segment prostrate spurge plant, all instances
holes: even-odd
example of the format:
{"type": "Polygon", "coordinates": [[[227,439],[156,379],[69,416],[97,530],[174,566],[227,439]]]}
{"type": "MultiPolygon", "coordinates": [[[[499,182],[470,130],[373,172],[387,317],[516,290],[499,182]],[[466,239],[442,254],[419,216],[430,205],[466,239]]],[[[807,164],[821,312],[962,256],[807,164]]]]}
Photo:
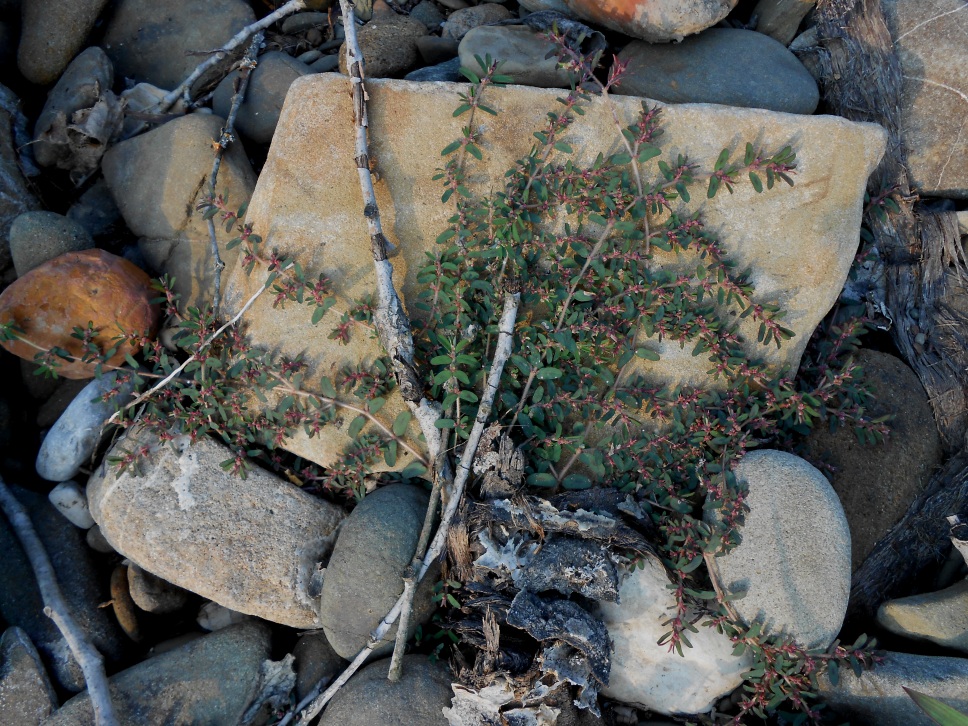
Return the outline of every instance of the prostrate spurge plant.
{"type": "MultiPolygon", "coordinates": [[[[863,415],[869,395],[850,356],[864,327],[858,320],[830,330],[807,354],[799,376],[772,372],[745,349],[734,318],[751,318],[759,323],[759,343],[779,346],[791,336],[778,305],[757,301],[750,279],[731,264],[726,247],[687,206],[695,192],[709,198],[748,181],[757,192],[774,193],[777,180],[792,185],[797,161],[790,147],[769,154],[748,144],[737,155],[724,149],[712,169],[703,170],[683,156],[662,159],[660,109],[645,106],[633,125],[617,129],[625,149],[581,167],[570,158],[567,129],[596,89],[608,106],[608,92],[624,69],[616,60],[604,84],[592,74],[596,61],[575,52],[564,37],[551,34],[562,49],[563,65],[581,80],[535,134],[536,144],[506,174],[501,192],[476,198],[465,185],[467,158],[483,159],[475,113],[496,113],[480,102],[486,87],[507,82],[491,59],[479,59],[480,73],[462,69],[472,84],[454,115],[470,114],[461,138],[443,149],[447,161],[436,177],[456,211],[418,278],[426,286],[412,309],[418,368],[426,374],[425,387],[445,410],[437,425],[449,440],[444,448],[459,455],[474,417],[495,344],[504,291],[521,293],[524,312],[514,328],[514,353],[502,379],[493,416],[525,454],[527,484],[538,492],[606,486],[629,492],[661,533],[657,546],[672,576],[677,606],[662,642],[679,653],[689,645],[687,610],[709,604],[702,624],[719,628],[755,657],[735,723],[751,712],[764,718],[785,702],[800,713],[796,720],[816,720],[816,675],[844,660],[857,669],[873,660],[863,641],[819,654],[741,624],[711,584],[703,562],[734,547],[744,511],[744,492],[730,465],[748,449],[765,443],[787,449],[816,422],[853,426],[862,439],[877,439],[885,429],[863,415]],[[709,361],[709,373],[724,384],[717,391],[655,386],[628,374],[635,356],[655,361],[659,354],[635,342],[637,330],[652,340],[676,341],[709,361]],[[661,267],[655,251],[694,256],[695,269],[687,273],[661,267]],[[714,526],[702,521],[706,499],[721,515],[714,526]]],[[[342,490],[363,497],[370,465],[378,456],[394,464],[411,417],[405,412],[388,427],[377,416],[394,384],[387,362],[322,380],[319,394],[301,390],[304,365],[300,360],[279,360],[249,345],[240,324],[213,338],[219,324],[211,313],[194,309],[180,315],[169,282],[161,282],[162,301],[176,322],[178,357],[157,341],[137,340],[142,352],[138,382],[170,375],[189,354],[186,367],[119,419],[125,427],[137,420],[164,437],[217,434],[234,452],[223,466],[243,475],[253,458],[313,490],[342,490]],[[339,465],[322,471],[281,451],[285,437],[301,426],[310,436],[349,411],[356,444],[339,465]],[[253,393],[264,404],[261,410],[250,405],[253,393]],[[351,390],[359,403],[339,399],[351,390]]],[[[206,217],[219,215],[227,230],[235,229],[247,271],[265,268],[275,305],[305,304],[313,308],[312,323],[330,325],[330,336],[344,343],[353,335],[373,335],[371,301],[361,300],[353,310],[337,310],[329,279],[309,276],[297,261],[276,250],[270,251],[221,197],[204,203],[206,217]]],[[[421,476],[426,458],[412,450],[417,461],[403,476],[421,476]]],[[[138,451],[116,458],[121,466],[137,466],[138,451]]],[[[37,355],[55,371],[57,350],[37,355]]]]}

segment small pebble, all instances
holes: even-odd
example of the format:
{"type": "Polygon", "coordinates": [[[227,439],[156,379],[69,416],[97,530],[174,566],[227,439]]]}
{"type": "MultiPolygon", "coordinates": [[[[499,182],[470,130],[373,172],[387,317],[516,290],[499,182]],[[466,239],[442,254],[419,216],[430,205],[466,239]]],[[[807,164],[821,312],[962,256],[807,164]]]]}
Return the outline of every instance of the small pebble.
{"type": "Polygon", "coordinates": [[[325,12],[304,12],[302,13],[296,13],[284,19],[281,26],[282,32],[287,35],[292,35],[315,28],[328,26],[328,14],[325,12]]]}
{"type": "Polygon", "coordinates": [[[107,542],[102,533],[99,526],[96,525],[87,530],[86,537],[86,541],[89,547],[97,552],[105,554],[111,554],[115,553],[114,548],[107,542]]]}
{"type": "Polygon", "coordinates": [[[158,614],[168,614],[178,611],[188,603],[190,596],[189,592],[158,577],[134,564],[130,564],[127,571],[129,592],[133,601],[143,611],[158,614]]]}
{"type": "Polygon", "coordinates": [[[319,28],[314,27],[307,31],[305,35],[306,41],[312,46],[319,46],[323,41],[325,36],[319,28]]]}
{"type": "Polygon", "coordinates": [[[138,642],[142,641],[136,606],[131,598],[128,586],[127,568],[122,565],[115,568],[111,575],[110,588],[113,609],[118,622],[125,633],[132,641],[138,642]]]}
{"type": "Polygon", "coordinates": [[[250,618],[250,616],[231,610],[213,602],[209,602],[201,607],[196,621],[199,626],[207,631],[216,631],[246,620],[250,618]]]}
{"type": "Polygon", "coordinates": [[[58,511],[62,514],[73,524],[79,528],[87,530],[94,526],[95,522],[90,513],[85,493],[75,481],[70,480],[60,483],[52,489],[48,495],[50,501],[58,511]]]}
{"type": "Polygon", "coordinates": [[[338,55],[334,54],[321,57],[309,66],[315,73],[333,72],[337,70],[339,63],[339,59],[338,55]]]}
{"type": "Polygon", "coordinates": [[[312,63],[321,57],[322,57],[323,53],[316,49],[312,49],[314,50],[307,51],[296,57],[298,60],[308,65],[312,63]]]}

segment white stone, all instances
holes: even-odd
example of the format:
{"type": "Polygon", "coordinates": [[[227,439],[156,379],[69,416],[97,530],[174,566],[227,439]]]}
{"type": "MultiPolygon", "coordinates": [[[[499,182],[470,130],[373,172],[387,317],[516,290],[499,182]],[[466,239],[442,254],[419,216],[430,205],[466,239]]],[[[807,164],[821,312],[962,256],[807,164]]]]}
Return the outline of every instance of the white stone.
{"type": "Polygon", "coordinates": [[[618,603],[599,603],[599,613],[606,625],[614,646],[609,684],[601,694],[663,714],[690,714],[708,711],[718,699],[733,690],[743,682],[742,674],[750,668],[752,661],[748,651],[741,656],[732,655],[733,645],[729,638],[710,627],[698,626],[699,632],[686,634],[692,648],[683,648],[683,656],[656,642],[671,629],[663,623],[671,617],[676,601],[668,587],[670,581],[662,564],[656,558],[646,558],[644,569],[634,569],[621,584],[618,603]]]}
{"type": "Polygon", "coordinates": [[[250,619],[250,616],[244,614],[225,607],[214,602],[208,602],[200,608],[198,616],[196,620],[197,624],[206,631],[213,632],[250,619]]]}
{"type": "MultiPolygon", "coordinates": [[[[746,502],[750,509],[740,530],[741,543],[727,554],[713,559],[713,569],[727,593],[740,598],[733,603],[738,613],[747,623],[761,622],[766,632],[791,634],[800,644],[809,648],[828,646],[839,633],[846,612],[851,576],[851,545],[847,520],[837,494],[817,469],[799,457],[775,450],[757,450],[746,454],[733,469],[737,480],[749,486],[746,502]]],[[[712,510],[707,510],[707,517],[715,516],[712,510]]]]}
{"type": "Polygon", "coordinates": [[[149,453],[123,471],[107,463],[99,467],[87,482],[89,507],[106,540],[114,549],[155,576],[237,611],[296,628],[313,629],[321,627],[319,597],[312,594],[313,580],[321,563],[327,562],[345,512],[339,507],[314,496],[256,466],[243,479],[221,468],[220,463],[233,458],[233,452],[221,443],[203,436],[192,445],[188,436],[179,436],[167,444],[139,427],[128,431],[107,455],[147,448],[149,453]]]}
{"type": "Polygon", "coordinates": [[[115,412],[115,402],[126,402],[134,388],[133,379],[121,384],[119,392],[107,403],[101,400],[102,396],[111,390],[115,385],[118,374],[113,372],[92,381],[80,391],[64,412],[51,428],[44,440],[37,455],[36,470],[41,477],[50,481],[63,482],[77,475],[82,465],[90,459],[101,438],[103,423],[115,412]]]}
{"type": "Polygon", "coordinates": [[[80,528],[86,530],[94,526],[95,522],[90,513],[85,492],[75,481],[70,480],[60,483],[51,490],[48,495],[49,500],[59,512],[65,516],[71,523],[80,528]]]}

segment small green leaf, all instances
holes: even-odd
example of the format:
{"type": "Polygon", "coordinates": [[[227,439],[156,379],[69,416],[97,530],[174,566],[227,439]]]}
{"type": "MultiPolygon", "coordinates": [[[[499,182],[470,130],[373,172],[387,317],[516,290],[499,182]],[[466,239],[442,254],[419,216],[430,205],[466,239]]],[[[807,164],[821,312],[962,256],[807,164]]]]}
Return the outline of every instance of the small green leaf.
{"type": "Polygon", "coordinates": [[[905,691],[918,707],[934,721],[941,726],[968,726],[968,716],[937,699],[909,688],[903,687],[905,691]]]}
{"type": "Polygon", "coordinates": [[[590,488],[592,485],[592,481],[587,476],[580,474],[571,474],[563,478],[562,485],[565,489],[572,490],[581,490],[590,488]]]}
{"type": "Polygon", "coordinates": [[[324,376],[321,380],[320,385],[320,389],[324,396],[328,398],[335,398],[337,394],[334,386],[332,382],[329,378],[324,376]]]}
{"type": "Polygon", "coordinates": [[[361,432],[367,420],[365,416],[359,414],[351,423],[348,432],[348,436],[353,439],[357,438],[361,432]]]}
{"type": "Polygon", "coordinates": [[[750,181],[754,189],[757,193],[761,193],[763,190],[763,186],[762,182],[760,178],[756,173],[751,171],[749,174],[750,181]]]}
{"type": "Polygon", "coordinates": [[[637,156],[638,163],[644,163],[660,155],[661,151],[659,148],[651,145],[642,146],[637,156]]]}
{"type": "Polygon", "coordinates": [[[478,84],[480,83],[480,78],[475,72],[468,68],[464,67],[460,67],[459,73],[469,80],[471,83],[478,84]]]}
{"type": "Polygon", "coordinates": [[[554,149],[560,152],[564,153],[569,154],[573,153],[573,149],[569,144],[563,141],[559,141],[554,144],[554,149]]]}
{"type": "Polygon", "coordinates": [[[368,410],[372,414],[376,414],[382,409],[386,402],[386,399],[382,398],[373,398],[367,405],[368,410]]]}
{"type": "Polygon", "coordinates": [[[439,419],[435,422],[435,426],[440,429],[451,429],[455,428],[455,422],[451,419],[439,419]]]}
{"type": "Polygon", "coordinates": [[[660,357],[659,353],[648,348],[640,347],[642,348],[637,348],[635,352],[636,356],[650,361],[659,361],[660,357]]]}
{"type": "Polygon", "coordinates": [[[403,436],[406,432],[413,415],[409,411],[405,410],[400,412],[394,421],[392,428],[394,435],[399,436],[403,436]]]}
{"type": "Polygon", "coordinates": [[[527,479],[527,484],[530,486],[544,488],[552,488],[557,486],[557,479],[551,473],[536,473],[528,476],[527,479]]]}
{"type": "Polygon", "coordinates": [[[719,171],[724,168],[729,158],[729,150],[724,148],[719,155],[714,167],[714,171],[719,171]]]}
{"type": "Polygon", "coordinates": [[[536,378],[540,380],[556,379],[561,377],[563,375],[563,371],[557,368],[551,367],[545,367],[538,370],[536,378]]]}
{"type": "Polygon", "coordinates": [[[461,144],[461,140],[457,140],[446,146],[441,152],[441,156],[445,156],[450,154],[460,148],[461,144]]]}

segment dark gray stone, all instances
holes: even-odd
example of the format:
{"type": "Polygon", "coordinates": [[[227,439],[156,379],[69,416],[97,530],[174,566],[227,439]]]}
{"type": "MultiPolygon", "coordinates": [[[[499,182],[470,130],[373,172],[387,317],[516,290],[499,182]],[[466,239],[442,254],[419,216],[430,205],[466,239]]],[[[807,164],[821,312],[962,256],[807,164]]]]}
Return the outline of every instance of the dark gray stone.
{"type": "Polygon", "coordinates": [[[455,82],[463,80],[459,70],[462,64],[460,58],[455,58],[436,65],[424,67],[411,72],[404,76],[404,80],[429,82],[432,81],[455,82]]]}
{"type": "Polygon", "coordinates": [[[205,51],[221,47],[241,29],[255,21],[255,15],[250,5],[242,0],[170,0],[164,3],[153,0],[121,0],[117,5],[107,27],[103,41],[104,49],[115,64],[116,73],[121,77],[148,82],[161,88],[170,89],[175,87],[191,73],[202,59],[192,51],[205,51]]]}
{"type": "Polygon", "coordinates": [[[68,210],[66,216],[82,225],[92,237],[96,238],[108,235],[122,224],[121,214],[106,182],[102,177],[89,187],[68,210]]]}
{"type": "Polygon", "coordinates": [[[421,22],[432,32],[440,28],[445,19],[443,14],[437,5],[429,0],[422,0],[418,4],[411,9],[409,13],[410,17],[421,22]]]}
{"type": "Polygon", "coordinates": [[[330,680],[345,668],[348,663],[332,649],[323,632],[305,633],[299,638],[293,651],[297,676],[296,691],[297,701],[302,701],[313,689],[320,682],[330,680]]]}
{"type": "Polygon", "coordinates": [[[325,55],[313,62],[310,66],[310,68],[313,72],[318,73],[333,72],[337,70],[339,65],[339,57],[335,54],[330,55],[325,55]]]}
{"type": "Polygon", "coordinates": [[[0,723],[26,726],[39,723],[57,707],[57,700],[38,653],[25,632],[16,626],[6,629],[0,641],[0,723]]]}
{"type": "Polygon", "coordinates": [[[114,70],[110,60],[101,48],[93,46],[83,51],[72,61],[51,91],[34,127],[34,139],[33,152],[37,163],[43,166],[55,166],[60,156],[64,151],[59,144],[53,144],[47,138],[56,124],[64,124],[70,121],[74,112],[93,107],[105,91],[110,91],[113,84],[114,70]]]}
{"type": "MultiPolygon", "coordinates": [[[[107,597],[99,585],[89,550],[84,542],[84,533],[65,519],[44,496],[15,487],[11,487],[19,501],[24,505],[51,560],[59,584],[73,616],[83,631],[110,664],[121,657],[122,636],[117,626],[99,606],[107,597]]],[[[30,565],[6,519],[0,516],[0,550],[3,554],[3,566],[0,570],[0,614],[7,623],[22,628],[39,651],[49,671],[60,685],[69,691],[76,692],[84,688],[83,674],[56,626],[43,612],[44,606],[30,565]]]]}
{"type": "Polygon", "coordinates": [[[389,658],[361,668],[334,697],[320,719],[319,726],[444,726],[449,724],[441,709],[450,706],[452,695],[451,683],[453,679],[443,666],[431,664],[423,655],[404,656],[402,678],[394,684],[387,679],[389,658]]]}
{"type": "MultiPolygon", "coordinates": [[[[141,726],[166,726],[170,724],[204,724],[208,726],[239,726],[261,683],[260,668],[269,655],[270,633],[265,625],[256,621],[250,621],[199,638],[179,648],[148,659],[111,677],[108,684],[120,723],[141,726]]],[[[89,726],[94,723],[89,697],[84,693],[71,699],[46,722],[44,726],[89,726]]]]}
{"type": "Polygon", "coordinates": [[[489,23],[502,21],[511,18],[511,13],[507,8],[498,4],[488,3],[457,10],[449,15],[442,29],[442,37],[461,39],[472,29],[489,23]]]}
{"type": "MultiPolygon", "coordinates": [[[[377,489],[363,500],[343,523],[325,574],[321,595],[320,618],[327,638],[336,653],[347,659],[352,659],[367,642],[370,634],[395,603],[403,589],[403,575],[413,556],[429,500],[427,492],[415,486],[398,484],[377,489]]],[[[435,576],[429,571],[417,591],[411,623],[414,629],[429,616],[433,608],[430,598],[435,576]]],[[[378,656],[390,653],[396,630],[395,625],[374,653],[378,656]]]]}
{"type": "Polygon", "coordinates": [[[38,208],[39,204],[30,191],[22,172],[17,149],[20,145],[15,138],[15,128],[23,119],[19,106],[19,100],[12,91],[0,84],[0,272],[10,268],[12,261],[7,241],[10,227],[14,219],[22,213],[38,208]]]}
{"type": "Polygon", "coordinates": [[[621,51],[618,59],[629,62],[628,70],[616,87],[615,93],[645,97],[669,103],[711,103],[803,114],[812,114],[819,102],[819,92],[815,81],[795,55],[774,39],[753,31],[738,29],[713,28],[674,44],[653,44],[634,40],[621,51]]]}
{"type": "Polygon", "coordinates": [[[907,687],[941,700],[959,711],[968,712],[968,659],[961,658],[926,656],[903,653],[881,652],[885,659],[872,670],[857,677],[850,668],[840,668],[838,686],[832,686],[828,677],[824,675],[819,678],[821,700],[829,705],[835,713],[850,719],[851,724],[875,724],[879,726],[932,726],[935,722],[920,710],[902,688],[907,687]]]}
{"type": "Polygon", "coordinates": [[[435,65],[458,56],[459,41],[451,38],[442,38],[438,36],[428,35],[417,39],[416,43],[418,51],[424,62],[430,65],[435,65]]]}
{"type": "Polygon", "coordinates": [[[461,40],[459,50],[461,61],[465,67],[477,68],[476,56],[484,57],[488,55],[503,62],[498,71],[512,78],[514,83],[539,87],[569,87],[575,75],[559,68],[555,44],[524,25],[507,25],[503,26],[484,26],[472,29],[461,40]]]}
{"type": "MultiPolygon", "coordinates": [[[[251,74],[247,91],[236,118],[236,127],[241,134],[258,143],[267,144],[271,141],[289,87],[295,79],[313,72],[310,67],[289,55],[279,51],[273,51],[260,56],[257,67],[251,74]]],[[[213,111],[226,119],[230,111],[238,71],[233,71],[218,85],[213,98],[213,111]]]]}
{"type": "Polygon", "coordinates": [[[9,244],[14,267],[19,277],[66,252],[76,252],[94,247],[94,241],[82,225],[62,215],[47,211],[28,211],[14,219],[9,232],[9,244]]]}

